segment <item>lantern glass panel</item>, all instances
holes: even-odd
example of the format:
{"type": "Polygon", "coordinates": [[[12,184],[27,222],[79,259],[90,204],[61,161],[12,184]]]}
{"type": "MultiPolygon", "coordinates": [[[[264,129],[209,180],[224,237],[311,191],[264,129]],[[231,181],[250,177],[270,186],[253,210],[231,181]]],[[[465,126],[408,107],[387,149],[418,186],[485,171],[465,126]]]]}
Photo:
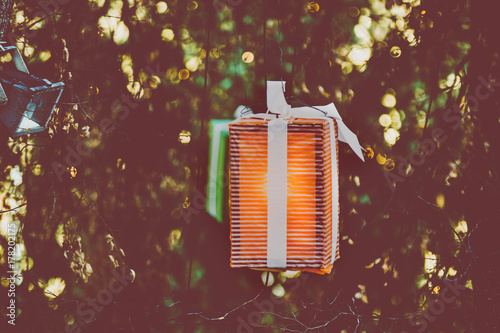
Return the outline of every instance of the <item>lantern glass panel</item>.
{"type": "Polygon", "coordinates": [[[25,134],[40,132],[44,130],[48,123],[51,115],[62,93],[64,86],[62,82],[53,84],[49,81],[15,69],[9,68],[0,72],[0,81],[8,99],[6,105],[0,107],[0,118],[9,128],[13,137],[19,136],[25,134]]]}
{"type": "Polygon", "coordinates": [[[35,122],[30,119],[32,116],[33,112],[25,111],[25,113],[24,114],[17,130],[17,133],[21,133],[27,130],[29,130],[33,128],[40,127],[40,124],[39,124],[35,122]]]}

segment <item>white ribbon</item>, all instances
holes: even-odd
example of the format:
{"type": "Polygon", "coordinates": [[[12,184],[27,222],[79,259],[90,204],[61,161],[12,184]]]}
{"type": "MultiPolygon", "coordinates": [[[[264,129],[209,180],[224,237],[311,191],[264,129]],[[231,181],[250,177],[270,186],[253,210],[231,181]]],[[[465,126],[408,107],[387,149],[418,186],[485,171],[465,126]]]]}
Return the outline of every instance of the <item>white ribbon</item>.
{"type": "Polygon", "coordinates": [[[268,165],[267,190],[268,206],[267,219],[268,223],[267,230],[267,268],[286,268],[287,248],[287,180],[287,131],[288,123],[281,118],[277,118],[268,122],[268,165]]]}
{"type": "MultiPolygon", "coordinates": [[[[360,159],[364,161],[362,150],[356,135],[344,124],[341,117],[333,103],[327,105],[310,107],[311,106],[293,108],[287,103],[284,94],[285,81],[267,81],[267,108],[272,114],[254,114],[242,116],[245,118],[255,118],[272,119],[268,124],[268,201],[267,262],[268,268],[286,268],[287,202],[287,129],[286,120],[292,117],[305,118],[325,119],[329,120],[331,137],[332,179],[338,174],[336,145],[334,131],[333,118],[338,123],[338,140],[347,143],[360,159]]],[[[332,216],[336,216],[338,209],[338,183],[334,182],[332,190],[332,216]]],[[[332,265],[335,259],[337,242],[338,225],[332,227],[332,265]]]]}

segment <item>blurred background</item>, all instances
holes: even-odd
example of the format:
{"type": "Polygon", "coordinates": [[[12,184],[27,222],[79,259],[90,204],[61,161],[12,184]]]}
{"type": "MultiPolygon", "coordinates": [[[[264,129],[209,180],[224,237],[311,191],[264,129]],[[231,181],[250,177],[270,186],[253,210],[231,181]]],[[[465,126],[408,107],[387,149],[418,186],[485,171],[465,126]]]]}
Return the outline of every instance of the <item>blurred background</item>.
{"type": "MultiPolygon", "coordinates": [[[[148,0],[15,1],[3,40],[19,48],[32,74],[67,85],[46,132],[11,139],[3,126],[0,135],[0,252],[2,332],[495,332],[500,331],[499,152],[500,115],[498,18],[490,2],[419,0],[287,1],[283,0],[155,1],[148,0]],[[322,105],[334,102],[348,127],[354,131],[366,152],[363,164],[346,144],[340,143],[341,256],[328,276],[292,272],[267,274],[259,271],[229,268],[229,221],[227,211],[227,187],[223,181],[227,160],[224,127],[240,104],[251,107],[254,113],[266,111],[265,80],[284,80],[290,105],[322,105]],[[16,226],[16,269],[22,276],[16,283],[16,327],[8,323],[8,226],[16,226]],[[209,161],[218,173],[216,210],[206,210],[209,161]],[[118,292],[107,292],[118,274],[126,286],[118,292]]],[[[2,53],[1,63],[9,63],[9,56],[2,53]]]]}

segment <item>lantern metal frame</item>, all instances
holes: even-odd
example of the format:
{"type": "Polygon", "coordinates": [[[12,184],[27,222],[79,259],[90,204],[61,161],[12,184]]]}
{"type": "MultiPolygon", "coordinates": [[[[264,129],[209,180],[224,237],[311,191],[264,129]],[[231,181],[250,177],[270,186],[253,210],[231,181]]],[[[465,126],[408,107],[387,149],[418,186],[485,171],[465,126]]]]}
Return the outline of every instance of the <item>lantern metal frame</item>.
{"type": "Polygon", "coordinates": [[[51,118],[53,112],[62,94],[65,84],[62,82],[53,83],[46,79],[42,79],[30,74],[26,65],[17,47],[13,46],[0,46],[0,52],[7,52],[11,54],[15,69],[8,69],[0,72],[0,120],[8,127],[11,137],[17,137],[28,134],[41,132],[45,130],[51,118]]]}

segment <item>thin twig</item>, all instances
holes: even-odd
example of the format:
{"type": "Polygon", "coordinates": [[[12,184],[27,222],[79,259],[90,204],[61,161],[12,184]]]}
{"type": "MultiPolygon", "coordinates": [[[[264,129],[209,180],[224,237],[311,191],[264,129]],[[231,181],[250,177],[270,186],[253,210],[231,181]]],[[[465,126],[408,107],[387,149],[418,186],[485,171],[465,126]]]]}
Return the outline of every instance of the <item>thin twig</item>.
{"type": "Polygon", "coordinates": [[[9,212],[14,211],[22,207],[27,205],[27,203],[24,203],[14,208],[7,210],[1,210],[0,213],[1,214],[9,212]]]}

